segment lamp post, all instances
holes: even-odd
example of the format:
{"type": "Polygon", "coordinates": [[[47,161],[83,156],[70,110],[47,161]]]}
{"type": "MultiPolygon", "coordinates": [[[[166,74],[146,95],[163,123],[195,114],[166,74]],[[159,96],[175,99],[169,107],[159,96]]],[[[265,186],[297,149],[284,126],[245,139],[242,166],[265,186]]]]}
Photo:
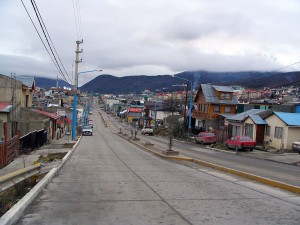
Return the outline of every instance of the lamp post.
{"type": "Polygon", "coordinates": [[[72,140],[74,141],[76,138],[76,134],[77,118],[77,110],[76,112],[77,106],[77,98],[78,82],[78,78],[79,74],[94,72],[100,72],[103,70],[99,70],[93,70],[80,72],[75,74],[75,86],[74,84],[75,92],[73,101],[73,105],[72,120],[72,140]]]}
{"type": "Polygon", "coordinates": [[[189,82],[191,90],[190,91],[190,101],[189,114],[188,129],[188,139],[190,136],[191,125],[192,109],[192,103],[193,105],[192,101],[193,101],[192,93],[193,95],[192,90],[193,92],[192,87],[192,83],[191,81],[184,78],[178,77],[174,75],[176,74],[172,75],[172,77],[183,80],[189,82]]]}

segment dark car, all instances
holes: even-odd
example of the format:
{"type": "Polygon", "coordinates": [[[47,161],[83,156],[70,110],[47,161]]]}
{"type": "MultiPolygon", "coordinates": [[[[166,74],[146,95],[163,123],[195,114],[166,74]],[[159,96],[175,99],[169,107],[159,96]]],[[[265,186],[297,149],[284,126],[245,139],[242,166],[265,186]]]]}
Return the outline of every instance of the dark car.
{"type": "Polygon", "coordinates": [[[292,144],[292,148],[293,150],[298,152],[300,155],[300,142],[293,142],[292,144]]]}
{"type": "Polygon", "coordinates": [[[249,149],[251,151],[256,148],[256,143],[253,139],[248,136],[235,136],[230,139],[226,141],[226,147],[228,148],[232,148],[236,150],[237,151],[243,149],[249,149]]]}
{"type": "Polygon", "coordinates": [[[197,143],[206,144],[212,144],[217,142],[217,138],[214,133],[208,132],[200,132],[199,134],[194,137],[195,138],[195,142],[197,143]]]}

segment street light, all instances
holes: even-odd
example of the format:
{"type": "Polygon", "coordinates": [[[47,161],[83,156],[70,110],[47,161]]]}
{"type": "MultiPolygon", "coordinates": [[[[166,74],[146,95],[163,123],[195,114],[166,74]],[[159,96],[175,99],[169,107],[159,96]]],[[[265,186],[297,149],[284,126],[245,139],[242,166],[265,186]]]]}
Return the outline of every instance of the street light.
{"type": "Polygon", "coordinates": [[[187,81],[188,82],[190,83],[190,89],[191,87],[190,94],[190,100],[189,115],[188,131],[188,138],[190,137],[191,123],[192,112],[192,108],[193,102],[192,104],[193,99],[192,94],[193,94],[192,83],[191,81],[184,78],[179,77],[174,75],[172,75],[172,77],[187,81]]]}
{"type": "Polygon", "coordinates": [[[75,83],[74,87],[76,91],[74,95],[73,104],[72,121],[72,140],[74,141],[76,137],[76,133],[77,119],[77,110],[76,112],[77,106],[77,98],[78,82],[78,75],[80,74],[94,72],[100,72],[103,70],[101,69],[96,69],[98,70],[93,70],[80,72],[76,74],[75,75],[75,83]]]}

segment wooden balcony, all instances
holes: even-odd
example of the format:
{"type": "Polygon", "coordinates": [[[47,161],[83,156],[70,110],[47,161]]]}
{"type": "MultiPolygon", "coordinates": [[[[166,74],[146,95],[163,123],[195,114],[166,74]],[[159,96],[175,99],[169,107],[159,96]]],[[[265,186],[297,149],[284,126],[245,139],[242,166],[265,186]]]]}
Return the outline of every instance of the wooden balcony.
{"type": "Polygon", "coordinates": [[[208,113],[197,111],[193,111],[193,115],[192,113],[193,118],[197,118],[208,119],[214,119],[218,118],[218,114],[212,113],[208,113]]]}

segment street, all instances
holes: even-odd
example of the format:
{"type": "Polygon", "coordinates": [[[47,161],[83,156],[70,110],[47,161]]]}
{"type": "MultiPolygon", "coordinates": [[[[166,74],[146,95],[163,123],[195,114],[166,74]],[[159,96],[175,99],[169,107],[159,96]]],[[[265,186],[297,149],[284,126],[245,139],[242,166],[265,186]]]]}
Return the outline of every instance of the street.
{"type": "Polygon", "coordinates": [[[159,158],[149,153],[142,151],[125,140],[109,132],[103,125],[98,114],[93,114],[94,127],[93,136],[83,136],[79,144],[67,162],[39,196],[27,209],[17,224],[103,224],[107,225],[142,224],[239,224],[299,224],[300,218],[300,196],[261,185],[215,171],[203,168],[193,168],[159,158]]]}

